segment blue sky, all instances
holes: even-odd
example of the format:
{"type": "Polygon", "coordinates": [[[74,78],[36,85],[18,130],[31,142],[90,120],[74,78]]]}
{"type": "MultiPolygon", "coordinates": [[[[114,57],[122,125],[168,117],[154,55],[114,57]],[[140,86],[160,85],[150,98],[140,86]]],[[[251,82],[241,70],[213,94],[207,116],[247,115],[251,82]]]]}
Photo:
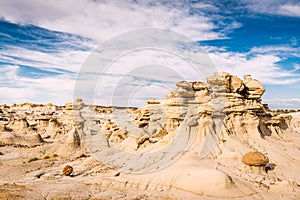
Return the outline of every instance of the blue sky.
{"type": "MultiPolygon", "coordinates": [[[[39,103],[52,102],[58,104],[62,104],[73,99],[74,86],[78,73],[92,50],[103,42],[124,32],[146,27],[161,28],[172,30],[189,38],[205,49],[218,71],[227,71],[242,78],[244,74],[250,74],[264,84],[267,90],[263,97],[264,103],[268,103],[272,109],[282,108],[295,109],[300,107],[300,3],[296,0],[265,0],[214,1],[178,0],[171,1],[163,0],[143,1],[131,0],[119,1],[115,0],[105,1],[79,0],[75,3],[71,0],[64,0],[59,3],[39,0],[5,0],[0,2],[0,103],[5,104],[19,103],[27,101],[39,103]]],[[[136,98],[141,100],[139,104],[148,96],[161,97],[167,91],[158,89],[156,85],[151,88],[151,79],[141,76],[134,80],[137,84],[149,82],[147,88],[137,91],[136,98]]],[[[109,84],[118,80],[115,74],[106,74],[107,80],[102,88],[101,95],[96,95],[100,104],[109,104],[106,98],[114,86],[109,84]]],[[[138,53],[131,55],[131,59],[135,59],[134,65],[148,65],[159,56],[153,52],[145,52],[145,54],[138,53]],[[138,62],[134,56],[139,57],[138,62]],[[150,55],[151,59],[146,57],[150,55]]],[[[124,58],[120,60],[122,70],[133,64],[132,60],[124,58]]],[[[172,60],[170,66],[180,63],[172,60]]]]}

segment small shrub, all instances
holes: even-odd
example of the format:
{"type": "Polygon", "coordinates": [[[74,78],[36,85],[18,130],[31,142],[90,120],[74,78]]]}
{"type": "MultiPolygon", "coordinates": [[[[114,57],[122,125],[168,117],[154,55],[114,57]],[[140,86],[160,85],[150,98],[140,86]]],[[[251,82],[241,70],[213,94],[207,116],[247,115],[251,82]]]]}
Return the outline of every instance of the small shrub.
{"type": "Polygon", "coordinates": [[[56,157],[58,157],[58,154],[53,154],[54,159],[56,157]]]}
{"type": "Polygon", "coordinates": [[[43,160],[44,159],[49,159],[50,157],[51,156],[48,155],[44,156],[43,160]]]}
{"type": "Polygon", "coordinates": [[[85,154],[82,154],[75,159],[77,159],[89,157],[89,156],[85,154]]]}
{"type": "Polygon", "coordinates": [[[31,162],[39,160],[39,158],[35,157],[31,158],[27,161],[30,162],[31,162]]]}
{"type": "Polygon", "coordinates": [[[4,155],[4,153],[0,152],[0,155],[4,155]]]}

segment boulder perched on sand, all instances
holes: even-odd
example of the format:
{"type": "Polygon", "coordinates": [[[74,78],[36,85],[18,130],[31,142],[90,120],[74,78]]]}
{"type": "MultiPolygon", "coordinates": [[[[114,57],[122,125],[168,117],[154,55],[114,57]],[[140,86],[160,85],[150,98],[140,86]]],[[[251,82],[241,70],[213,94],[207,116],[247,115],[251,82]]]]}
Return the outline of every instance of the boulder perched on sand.
{"type": "Polygon", "coordinates": [[[269,161],[268,157],[263,154],[263,153],[255,151],[256,152],[249,152],[242,157],[242,162],[248,165],[253,166],[262,166],[266,165],[269,161]]]}
{"type": "Polygon", "coordinates": [[[71,176],[71,175],[73,172],[73,167],[69,165],[67,165],[63,168],[62,173],[62,175],[65,176],[71,176]]]}

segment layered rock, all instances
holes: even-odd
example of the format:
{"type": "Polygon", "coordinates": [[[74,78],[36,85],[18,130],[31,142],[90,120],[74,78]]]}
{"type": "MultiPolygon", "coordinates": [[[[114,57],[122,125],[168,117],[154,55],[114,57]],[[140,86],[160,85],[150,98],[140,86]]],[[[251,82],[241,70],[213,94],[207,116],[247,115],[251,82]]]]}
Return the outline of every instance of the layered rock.
{"type": "MultiPolygon", "coordinates": [[[[47,105],[26,103],[22,104],[15,104],[11,106],[3,105],[1,106],[0,119],[0,132],[12,132],[13,136],[8,137],[13,137],[22,138],[26,135],[28,135],[24,138],[39,134],[43,138],[54,138],[58,136],[62,137],[66,137],[66,133],[70,132],[72,128],[78,126],[74,116],[79,116],[78,112],[83,106],[82,99],[76,99],[74,103],[74,109],[72,104],[72,111],[67,107],[56,106],[52,104],[45,104],[47,105]]],[[[3,138],[3,142],[7,142],[7,140],[3,138]]]]}
{"type": "MultiPolygon", "coordinates": [[[[111,109],[112,116],[121,116],[128,112],[132,119],[125,123],[123,119],[121,123],[116,123],[109,119],[99,119],[100,125],[111,143],[115,143],[118,147],[123,141],[127,144],[126,140],[131,141],[134,137],[136,140],[136,145],[134,149],[145,147],[145,143],[156,143],[164,137],[169,134],[177,132],[183,121],[188,118],[187,126],[192,127],[197,127],[197,136],[203,142],[208,134],[217,140],[233,135],[250,134],[258,138],[272,135],[279,135],[283,133],[288,125],[289,121],[288,117],[277,117],[269,110],[267,106],[261,103],[261,98],[265,90],[263,86],[258,80],[252,79],[250,75],[245,75],[243,80],[233,75],[223,72],[218,72],[213,75],[206,78],[207,82],[196,81],[192,82],[182,81],[176,84],[177,88],[169,93],[164,99],[148,99],[147,104],[135,110],[131,111],[119,112],[119,109],[111,109]]],[[[218,140],[218,146],[222,144],[218,140]]]]}
{"type": "MultiPolygon", "coordinates": [[[[136,123],[150,135],[154,135],[164,128],[168,132],[175,131],[180,125],[189,110],[196,110],[194,114],[198,120],[204,120],[221,114],[223,117],[228,116],[225,120],[229,119],[229,121],[238,116],[242,118],[253,118],[253,119],[259,118],[266,126],[272,118],[273,122],[272,114],[261,102],[261,97],[265,90],[261,83],[255,79],[251,79],[249,75],[245,76],[245,80],[242,80],[237,77],[224,72],[221,72],[207,78],[207,83],[201,82],[190,82],[184,81],[176,83],[177,89],[168,94],[165,99],[155,100],[148,100],[146,105],[138,109],[138,114],[136,117],[136,123]]],[[[241,121],[247,122],[245,119],[241,121]]],[[[257,119],[257,124],[260,121],[257,119]]],[[[271,124],[275,125],[276,123],[271,124]]]]}

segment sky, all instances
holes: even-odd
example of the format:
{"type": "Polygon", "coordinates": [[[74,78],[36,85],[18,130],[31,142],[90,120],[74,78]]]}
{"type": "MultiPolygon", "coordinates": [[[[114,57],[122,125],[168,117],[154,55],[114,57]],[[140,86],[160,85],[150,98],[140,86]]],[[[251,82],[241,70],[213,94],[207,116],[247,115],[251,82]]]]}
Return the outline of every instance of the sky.
{"type": "MultiPolygon", "coordinates": [[[[135,106],[143,104],[148,97],[162,97],[171,90],[175,88],[175,83],[182,78],[189,80],[203,80],[204,72],[198,76],[187,61],[173,49],[164,50],[161,44],[173,38],[177,38],[176,34],[180,36],[178,40],[188,38],[193,44],[200,47],[211,62],[212,70],[219,71],[225,71],[242,78],[244,74],[250,74],[264,84],[266,91],[263,97],[263,103],[268,103],[271,109],[300,109],[300,4],[298,0],[235,0],[227,1],[175,0],[171,1],[163,0],[122,0],[76,0],[49,1],[37,0],[0,0],[0,104],[9,104],[26,102],[43,103],[51,102],[60,105],[72,101],[77,95],[74,91],[82,79],[88,79],[92,76],[85,77],[80,75],[95,51],[107,46],[102,52],[102,59],[110,59],[107,65],[100,69],[106,71],[100,75],[92,71],[88,73],[95,75],[95,87],[93,86],[93,100],[88,102],[106,105],[113,104],[135,106]],[[127,47],[129,41],[118,41],[118,39],[134,38],[129,46],[136,49],[118,55],[105,57],[108,53],[109,43],[121,48],[127,47]],[[156,42],[157,48],[147,48],[148,43],[134,34],[139,33],[147,35],[151,29],[161,30],[150,37],[158,37],[156,42]],[[173,36],[164,35],[164,30],[173,31],[173,36]],[[138,48],[132,44],[138,43],[146,45],[138,48]],[[122,88],[129,84],[130,93],[122,88]],[[120,102],[115,99],[124,99],[120,102]]],[[[189,51],[189,55],[196,54],[193,50],[183,45],[182,51],[189,51]]]]}

